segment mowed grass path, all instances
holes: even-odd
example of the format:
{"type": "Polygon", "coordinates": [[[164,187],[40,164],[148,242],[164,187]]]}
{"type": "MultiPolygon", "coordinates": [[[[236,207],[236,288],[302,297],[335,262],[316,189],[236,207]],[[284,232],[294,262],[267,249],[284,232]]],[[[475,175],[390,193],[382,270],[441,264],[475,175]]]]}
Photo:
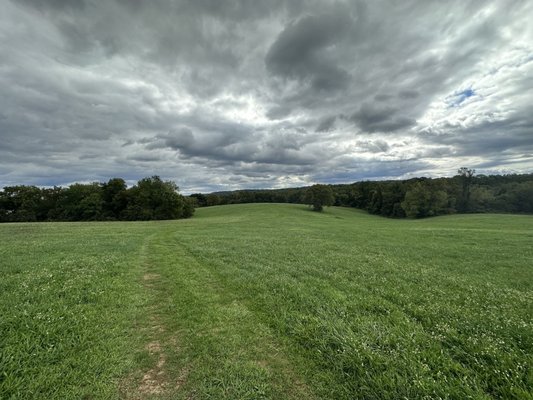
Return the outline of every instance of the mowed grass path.
{"type": "Polygon", "coordinates": [[[318,215],[299,205],[251,204],[200,209],[191,220],[138,223],[14,224],[0,225],[0,353],[0,398],[113,398],[284,399],[515,398],[532,399],[533,375],[533,217],[508,215],[449,216],[423,220],[392,220],[371,216],[357,210],[332,208],[318,215]]]}

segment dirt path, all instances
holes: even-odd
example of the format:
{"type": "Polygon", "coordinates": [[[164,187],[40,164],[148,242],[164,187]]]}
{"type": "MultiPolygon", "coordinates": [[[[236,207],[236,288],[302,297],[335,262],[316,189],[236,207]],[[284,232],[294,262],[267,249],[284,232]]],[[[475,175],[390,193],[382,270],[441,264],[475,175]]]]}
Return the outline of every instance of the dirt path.
{"type": "Polygon", "coordinates": [[[174,354],[179,352],[178,338],[175,332],[169,332],[163,320],[160,308],[156,301],[156,292],[162,289],[162,276],[158,273],[156,264],[151,260],[149,250],[150,244],[155,235],[147,237],[139,254],[139,263],[142,274],[142,285],[146,292],[147,302],[145,315],[147,319],[140,325],[146,344],[144,350],[147,361],[147,366],[131,373],[120,385],[120,398],[132,400],[142,399],[167,398],[181,388],[186,381],[189,372],[187,368],[181,369],[177,375],[173,373],[173,369],[168,366],[168,352],[174,354]]]}

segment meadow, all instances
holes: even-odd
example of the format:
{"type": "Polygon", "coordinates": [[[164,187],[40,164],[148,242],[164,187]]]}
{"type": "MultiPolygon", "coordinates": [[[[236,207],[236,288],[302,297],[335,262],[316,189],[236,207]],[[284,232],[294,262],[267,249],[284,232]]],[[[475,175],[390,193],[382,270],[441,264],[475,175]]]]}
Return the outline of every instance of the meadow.
{"type": "Polygon", "coordinates": [[[245,204],[199,208],[192,219],[154,222],[25,223],[0,224],[0,399],[271,399],[532,399],[533,393],[533,217],[521,215],[455,215],[418,220],[396,220],[373,216],[357,210],[331,207],[318,214],[301,205],[245,204]]]}

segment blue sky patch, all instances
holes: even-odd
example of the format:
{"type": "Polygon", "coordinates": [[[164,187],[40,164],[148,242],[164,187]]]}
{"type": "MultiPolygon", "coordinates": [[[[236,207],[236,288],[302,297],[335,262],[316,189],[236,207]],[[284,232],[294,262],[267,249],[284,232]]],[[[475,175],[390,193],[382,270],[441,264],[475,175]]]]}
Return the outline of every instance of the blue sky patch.
{"type": "Polygon", "coordinates": [[[452,107],[457,107],[467,99],[475,95],[476,94],[474,90],[470,88],[467,89],[459,92],[454,93],[454,95],[450,97],[449,106],[452,107]]]}

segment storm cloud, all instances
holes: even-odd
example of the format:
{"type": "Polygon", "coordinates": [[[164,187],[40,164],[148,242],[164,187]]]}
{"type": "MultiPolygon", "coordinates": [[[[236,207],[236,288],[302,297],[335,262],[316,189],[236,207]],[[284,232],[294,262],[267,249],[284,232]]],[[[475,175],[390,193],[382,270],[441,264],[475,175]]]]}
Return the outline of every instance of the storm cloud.
{"type": "Polygon", "coordinates": [[[348,30],[353,21],[346,15],[342,13],[335,13],[304,17],[288,25],[279,35],[268,51],[265,60],[267,69],[275,75],[291,79],[298,79],[300,84],[308,84],[317,91],[323,90],[327,91],[345,88],[349,80],[349,74],[337,64],[338,60],[334,53],[335,44],[341,40],[348,30]]]}
{"type": "Polygon", "coordinates": [[[533,5],[526,0],[478,2],[273,0],[260,2],[189,0],[129,1],[0,0],[0,92],[0,186],[17,184],[58,185],[123,177],[130,182],[154,174],[176,181],[184,192],[305,185],[316,182],[349,182],[365,179],[389,179],[419,176],[453,175],[461,165],[486,173],[532,172],[533,166],[533,31],[528,16],[533,14],[533,5]]]}

